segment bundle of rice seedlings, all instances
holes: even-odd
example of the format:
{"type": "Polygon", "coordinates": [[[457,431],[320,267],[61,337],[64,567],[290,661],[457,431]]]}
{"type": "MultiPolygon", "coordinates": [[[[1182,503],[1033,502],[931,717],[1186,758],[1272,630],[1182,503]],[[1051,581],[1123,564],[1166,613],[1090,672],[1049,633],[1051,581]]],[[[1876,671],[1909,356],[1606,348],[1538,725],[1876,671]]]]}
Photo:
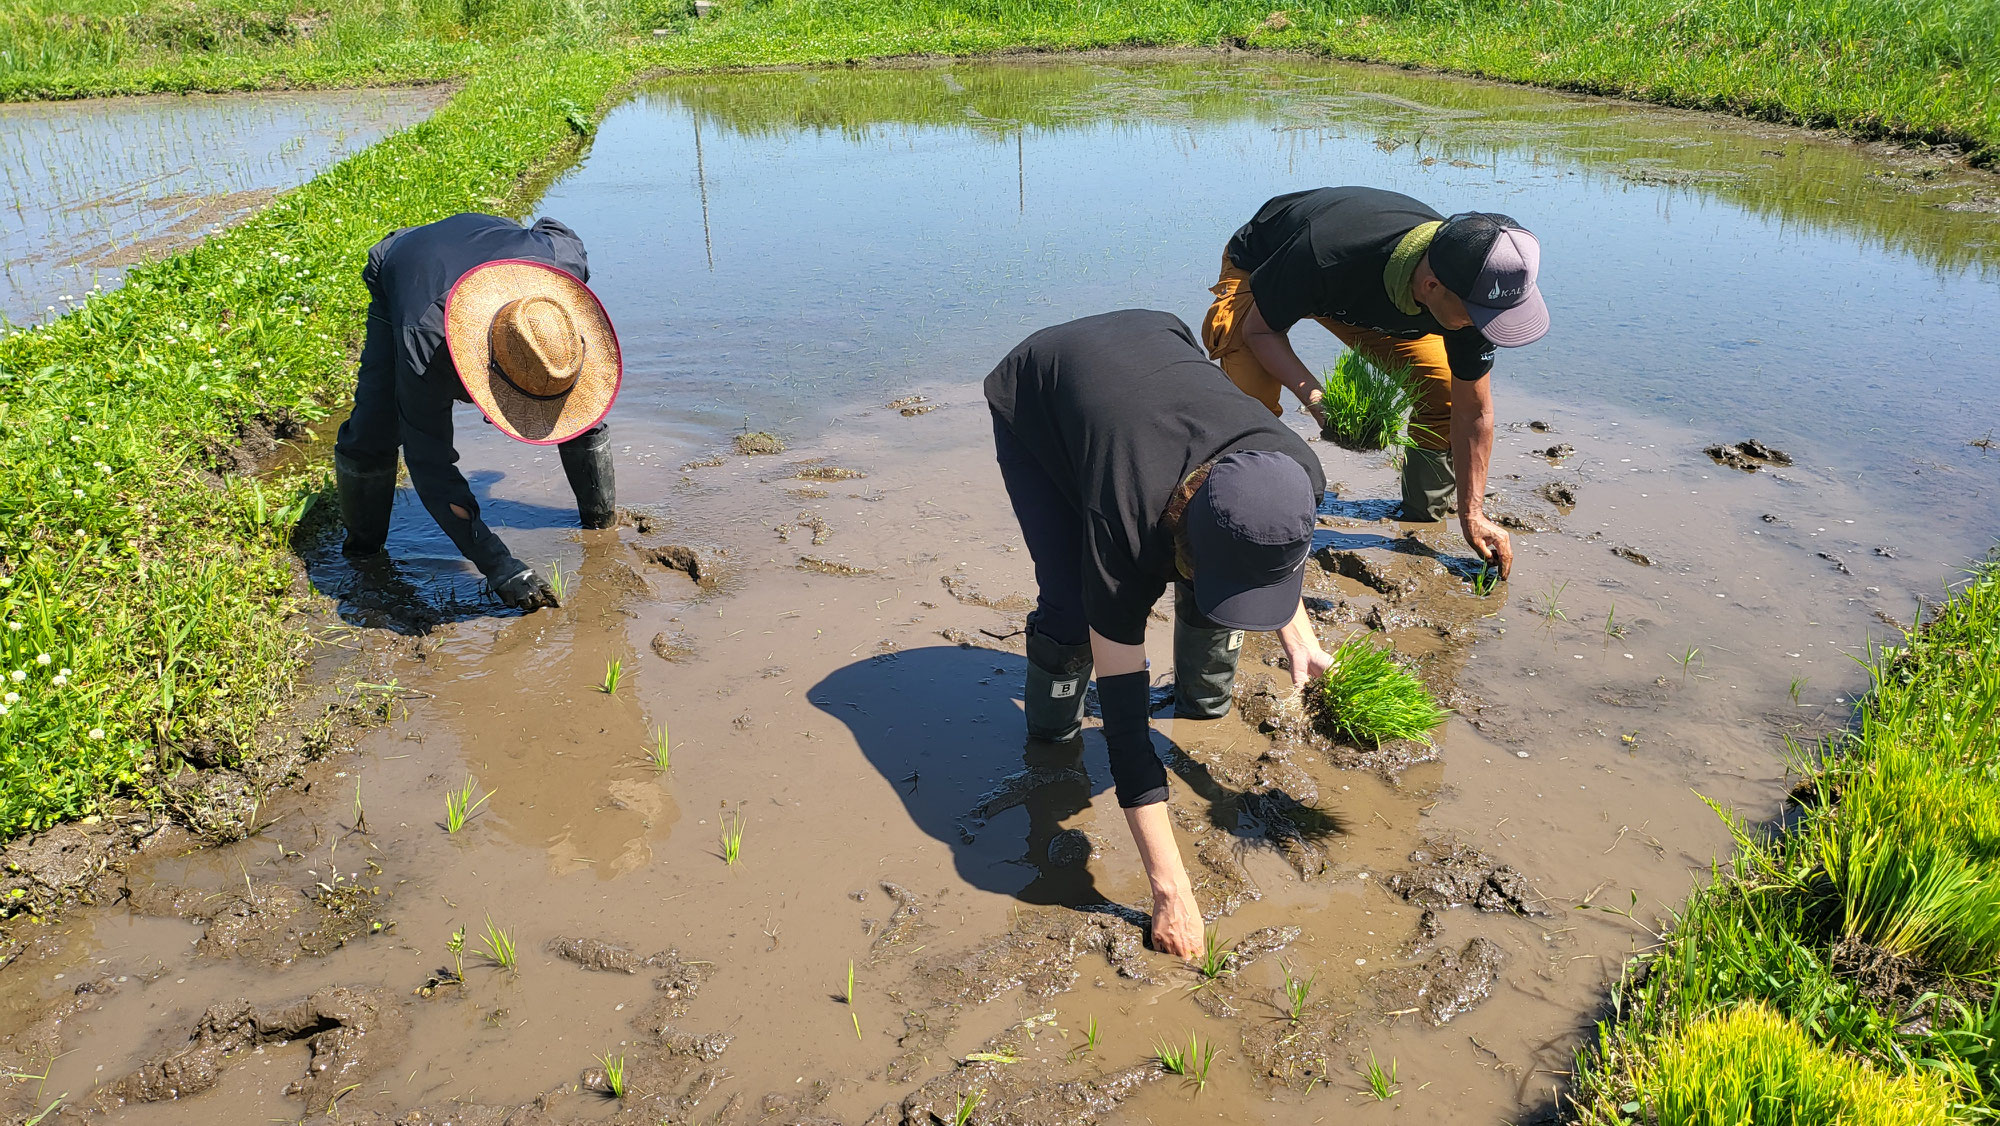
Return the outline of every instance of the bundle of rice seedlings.
{"type": "Polygon", "coordinates": [[[1317,726],[1330,735],[1362,744],[1379,746],[1384,741],[1403,739],[1430,742],[1430,732],[1442,723],[1448,713],[1420,681],[1365,635],[1354,635],[1335,648],[1332,667],[1308,688],[1307,700],[1317,726]]]}
{"type": "Polygon", "coordinates": [[[1322,408],[1327,420],[1321,436],[1347,449],[1365,452],[1412,445],[1408,419],[1418,400],[1421,386],[1406,365],[1392,370],[1381,368],[1354,351],[1343,352],[1334,367],[1322,374],[1322,408]]]}
{"type": "MultiPolygon", "coordinates": [[[[1935,1073],[1885,1074],[1856,1059],[1816,1044],[1798,1025],[1758,1002],[1697,1020],[1659,1042],[1654,1053],[1632,1074],[1636,1104],[1617,1118],[1639,1117],[1666,1126],[1940,1126],[1950,1122],[1951,1086],[1935,1073]]],[[[1590,1117],[1609,1121],[1608,1106],[1590,1117]]]]}

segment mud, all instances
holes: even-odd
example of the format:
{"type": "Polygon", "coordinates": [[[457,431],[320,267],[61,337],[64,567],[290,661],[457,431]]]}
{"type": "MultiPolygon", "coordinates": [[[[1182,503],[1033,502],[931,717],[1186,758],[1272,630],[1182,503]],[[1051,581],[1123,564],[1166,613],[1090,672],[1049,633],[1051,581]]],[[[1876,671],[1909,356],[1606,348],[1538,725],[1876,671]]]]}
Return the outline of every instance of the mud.
{"type": "Polygon", "coordinates": [[[1523,875],[1509,865],[1500,863],[1465,842],[1431,838],[1409,855],[1410,869],[1390,875],[1384,885],[1403,900],[1427,912],[1437,912],[1468,904],[1486,912],[1508,912],[1525,916],[1537,916],[1549,914],[1523,875]]]}
{"type": "Polygon", "coordinates": [[[1706,447],[1704,452],[1717,464],[1747,472],[1755,472],[1767,466],[1792,466],[1792,458],[1782,451],[1770,447],[1755,439],[1749,439],[1729,445],[1716,444],[1706,447]]]}
{"type": "Polygon", "coordinates": [[[286,455],[291,444],[307,438],[311,433],[306,423],[289,410],[280,410],[258,412],[239,424],[233,442],[211,446],[208,452],[212,470],[219,475],[230,476],[252,475],[269,469],[286,455]]]}
{"type": "MultiPolygon", "coordinates": [[[[345,877],[335,870],[304,892],[276,883],[246,886],[242,893],[222,896],[200,889],[166,886],[126,889],[123,898],[136,915],[186,919],[206,926],[193,951],[204,957],[238,957],[273,968],[288,965],[302,957],[321,957],[361,937],[386,931],[394,923],[385,917],[379,885],[357,883],[367,872],[357,871],[345,877]]],[[[338,852],[329,850],[329,868],[338,852]]]]}
{"type": "Polygon", "coordinates": [[[917,394],[900,397],[886,404],[887,408],[895,410],[903,417],[916,417],[938,409],[941,404],[934,402],[927,395],[917,394]]]}
{"type": "Polygon", "coordinates": [[[785,452],[788,447],[784,440],[773,434],[761,431],[738,434],[733,438],[733,447],[736,453],[747,456],[766,455],[773,455],[785,452]]]}
{"type": "Polygon", "coordinates": [[[1650,567],[1654,565],[1653,559],[1648,555],[1630,546],[1624,545],[1618,545],[1610,549],[1612,554],[1627,561],[1641,566],[1650,567]]]}
{"type": "Polygon", "coordinates": [[[1439,950],[1417,967],[1392,973],[1386,987],[1386,1001],[1397,1014],[1416,1012],[1432,1027],[1441,1027],[1487,1000],[1506,962],[1505,952],[1496,942],[1483,936],[1471,939],[1459,950],[1439,950]]]}
{"type": "Polygon", "coordinates": [[[726,550],[714,546],[675,544],[643,549],[640,554],[645,561],[669,570],[684,573],[698,586],[705,590],[714,590],[720,587],[732,570],[726,550]]]}

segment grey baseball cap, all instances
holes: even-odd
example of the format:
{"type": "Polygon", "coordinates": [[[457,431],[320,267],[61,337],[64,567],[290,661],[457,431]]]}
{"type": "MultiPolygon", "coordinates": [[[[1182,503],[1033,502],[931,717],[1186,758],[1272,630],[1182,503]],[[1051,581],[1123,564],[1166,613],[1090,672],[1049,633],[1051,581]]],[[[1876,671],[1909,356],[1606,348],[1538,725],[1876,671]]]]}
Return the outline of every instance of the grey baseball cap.
{"type": "Polygon", "coordinates": [[[1217,459],[1185,509],[1184,527],[1192,557],[1194,598],[1201,613],[1219,625],[1253,631],[1275,630],[1292,620],[1299,606],[1305,563],[1311,548],[1317,503],[1310,477],[1300,463],[1284,453],[1261,451],[1236,451],[1217,459]]]}
{"type": "Polygon", "coordinates": [[[1432,269],[1445,287],[1464,301],[1468,314],[1485,338],[1498,347],[1519,347],[1533,342],[1548,332],[1549,313],[1537,286],[1540,251],[1537,238],[1510,217],[1494,213],[1468,212],[1451,216],[1433,237],[1429,251],[1432,269]]]}

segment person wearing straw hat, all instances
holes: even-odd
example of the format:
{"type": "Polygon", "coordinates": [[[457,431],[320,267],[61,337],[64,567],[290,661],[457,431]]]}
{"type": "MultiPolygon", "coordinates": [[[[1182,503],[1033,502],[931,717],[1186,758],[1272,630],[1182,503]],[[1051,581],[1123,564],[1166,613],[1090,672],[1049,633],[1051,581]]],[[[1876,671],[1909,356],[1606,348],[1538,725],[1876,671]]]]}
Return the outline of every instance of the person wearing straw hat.
{"type": "Polygon", "coordinates": [[[435,520],[506,605],[524,611],[557,604],[552,590],[481,520],[479,506],[457,464],[452,417],[453,402],[471,402],[500,431],[524,443],[556,446],[585,529],[607,528],[616,521],[613,467],[605,418],[621,384],[622,358],[612,323],[587,283],[588,267],[583,243],[567,226],[546,217],[527,228],[492,215],[464,214],[394,232],[371,248],[361,276],[371,296],[353,411],[339,431],[335,447],[336,481],[347,532],[343,552],[353,558],[382,552],[391,519],[399,448],[417,494],[435,520]]]}
{"type": "Polygon", "coordinates": [[[1094,674],[1114,787],[1153,891],[1152,940],[1161,951],[1191,959],[1203,949],[1203,922],[1167,814],[1168,775],[1151,744],[1145,635],[1152,607],[1171,583],[1175,588],[1175,715],[1208,719],[1227,712],[1244,631],[1275,631],[1297,686],[1331,666],[1302,604],[1302,586],[1325,480],[1320,461],[1301,437],[1231,385],[1204,356],[1190,329],[1170,312],[1124,310],[1076,320],[1035,332],[1008,354],[985,379],[999,469],[1034,569],[1038,596],[1026,626],[1025,722],[1031,740],[1066,744],[1079,738],[1085,710],[1084,682],[1094,674]]]}
{"type": "Polygon", "coordinates": [[[1238,386],[1279,414],[1281,389],[1290,388],[1324,428],[1320,383],[1298,357],[1287,334],[1298,321],[1312,318],[1372,363],[1386,370],[1407,369],[1420,387],[1402,472],[1403,520],[1434,521],[1444,518],[1455,496],[1463,537],[1480,556],[1497,562],[1504,577],[1512,565],[1511,537],[1482,511],[1494,429],[1490,374],[1495,347],[1519,347],[1538,340],[1549,328],[1549,313],[1537,287],[1540,246],[1534,235],[1506,215],[1471,211],[1447,217],[1407,195],[1369,187],[1336,187],[1291,193],[1270,199],[1229,239],[1202,332],[1209,354],[1238,386]]]}

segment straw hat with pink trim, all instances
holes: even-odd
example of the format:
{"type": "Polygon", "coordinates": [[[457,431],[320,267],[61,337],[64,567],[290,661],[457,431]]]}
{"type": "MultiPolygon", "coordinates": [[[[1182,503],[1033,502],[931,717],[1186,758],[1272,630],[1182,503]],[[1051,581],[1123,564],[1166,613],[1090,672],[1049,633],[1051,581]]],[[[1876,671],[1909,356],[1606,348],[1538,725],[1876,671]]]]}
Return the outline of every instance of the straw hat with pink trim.
{"type": "Polygon", "coordinates": [[[475,405],[505,434],[529,444],[548,445],[563,442],[599,423],[611,407],[622,380],[622,356],[615,331],[599,299],[580,279],[554,266],[522,259],[502,259],[480,265],[462,275],[445,299],[445,342],[463,384],[475,405]]]}

